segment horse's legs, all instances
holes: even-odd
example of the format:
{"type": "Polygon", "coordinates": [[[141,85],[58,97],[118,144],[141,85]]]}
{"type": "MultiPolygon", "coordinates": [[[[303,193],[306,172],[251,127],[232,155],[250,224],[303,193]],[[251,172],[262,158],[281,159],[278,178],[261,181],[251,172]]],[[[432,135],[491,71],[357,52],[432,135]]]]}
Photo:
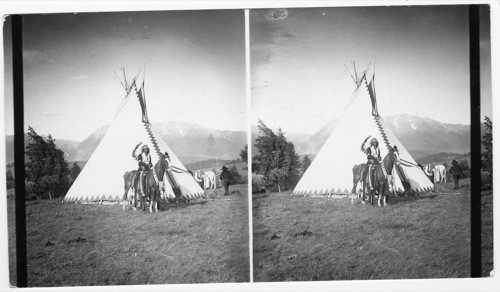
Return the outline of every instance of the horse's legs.
{"type": "Polygon", "coordinates": [[[140,202],[142,211],[145,211],[146,209],[146,201],[147,187],[146,189],[144,185],[142,189],[142,193],[138,195],[140,195],[140,202]]]}
{"type": "Polygon", "coordinates": [[[351,194],[351,204],[355,203],[354,202],[354,198],[356,195],[357,199],[359,197],[356,192],[356,187],[359,180],[356,178],[354,178],[353,181],[353,186],[351,194]]]}
{"type": "Polygon", "coordinates": [[[154,192],[156,191],[152,190],[154,191],[149,190],[150,195],[151,193],[150,198],[150,207],[149,209],[150,213],[153,213],[154,199],[155,195],[154,192]]]}
{"type": "Polygon", "coordinates": [[[158,202],[160,199],[160,195],[159,190],[156,190],[155,192],[155,196],[154,203],[155,213],[157,213],[159,211],[158,206],[159,206],[158,202]]]}
{"type": "MultiPolygon", "coordinates": [[[[374,188],[374,183],[376,179],[376,169],[372,169],[371,178],[370,176],[371,182],[371,184],[369,192],[370,192],[371,204],[374,205],[375,203],[375,196],[377,192],[377,189],[374,188]]],[[[380,199],[380,196],[379,197],[380,199]]]]}
{"type": "Polygon", "coordinates": [[[388,183],[384,181],[379,188],[379,192],[378,205],[379,207],[386,206],[387,206],[387,197],[386,193],[387,189],[387,185],[385,184],[388,183]],[[383,196],[383,200],[382,198],[383,196]]]}
{"type": "Polygon", "coordinates": [[[383,194],[384,188],[384,183],[380,183],[380,185],[378,189],[379,194],[378,197],[378,207],[379,207],[383,206],[381,204],[381,200],[384,193],[383,194]]]}
{"type": "Polygon", "coordinates": [[[137,187],[134,187],[134,195],[133,200],[134,208],[133,206],[134,211],[137,211],[138,199],[137,197],[138,193],[137,191],[137,187]]]}
{"type": "Polygon", "coordinates": [[[136,211],[137,211],[137,204],[138,202],[137,195],[138,181],[140,172],[136,172],[132,178],[132,187],[134,192],[133,199],[133,210],[136,211]]]}
{"type": "Polygon", "coordinates": [[[363,181],[360,183],[362,184],[362,188],[361,199],[362,204],[365,204],[365,200],[366,194],[365,195],[366,190],[365,189],[366,185],[365,187],[365,182],[363,181]]]}
{"type": "Polygon", "coordinates": [[[128,190],[127,186],[125,186],[125,193],[123,197],[123,203],[122,201],[123,207],[123,211],[126,211],[126,206],[128,201],[127,200],[127,192],[128,194],[127,190],[128,190]]]}

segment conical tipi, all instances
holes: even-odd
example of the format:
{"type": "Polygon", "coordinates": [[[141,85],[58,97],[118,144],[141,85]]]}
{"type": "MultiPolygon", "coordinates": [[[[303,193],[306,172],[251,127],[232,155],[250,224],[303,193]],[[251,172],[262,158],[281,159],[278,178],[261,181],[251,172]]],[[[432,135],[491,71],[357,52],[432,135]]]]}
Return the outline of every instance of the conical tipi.
{"type": "Polygon", "coordinates": [[[144,95],[144,82],[140,88],[136,86],[136,77],[132,82],[123,84],[127,93],[115,117],[105,135],[64,198],[65,201],[77,201],[122,200],[125,191],[123,173],[138,169],[138,162],[131,156],[138,143],[149,145],[153,165],[157,162],[161,154],[168,152],[170,158],[172,169],[164,178],[165,191],[164,195],[171,198],[175,198],[175,192],[180,193],[185,197],[192,198],[201,196],[204,192],[198,184],[148,120],[144,95]]]}
{"type": "Polygon", "coordinates": [[[365,70],[360,78],[354,78],[357,86],[342,116],[329,137],[315,158],[294,189],[293,194],[305,196],[331,194],[350,194],[353,187],[353,175],[352,170],[354,166],[366,162],[367,158],[361,149],[361,145],[369,137],[375,138],[379,141],[381,157],[385,157],[389,151],[389,147],[398,146],[401,165],[395,169],[395,182],[394,186],[397,192],[402,192],[408,189],[418,192],[434,190],[434,186],[405,148],[386,125],[382,118],[378,114],[374,84],[374,76],[368,84],[365,70]]]}

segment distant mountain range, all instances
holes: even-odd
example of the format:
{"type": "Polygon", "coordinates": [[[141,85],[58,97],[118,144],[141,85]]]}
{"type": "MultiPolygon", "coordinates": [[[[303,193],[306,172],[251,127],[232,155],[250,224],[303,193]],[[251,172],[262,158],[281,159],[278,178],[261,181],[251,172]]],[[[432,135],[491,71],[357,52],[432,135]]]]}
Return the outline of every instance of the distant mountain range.
{"type": "MultiPolygon", "coordinates": [[[[214,130],[194,124],[172,121],[154,124],[155,127],[174,153],[186,164],[202,160],[213,158],[217,158],[231,160],[239,157],[239,153],[247,143],[246,132],[242,131],[214,130]]],[[[65,152],[67,161],[87,161],[90,157],[104,136],[110,125],[106,125],[99,128],[81,142],[54,138],[58,147],[65,152]]],[[[13,141],[13,135],[6,135],[6,162],[10,163],[14,161],[13,141]]],[[[28,135],[25,133],[25,144],[28,144],[28,135]]]]}
{"type": "MultiPolygon", "coordinates": [[[[412,155],[417,158],[436,153],[442,152],[465,153],[470,152],[470,126],[466,125],[442,123],[429,118],[424,118],[403,114],[405,115],[389,116],[384,118],[385,122],[395,135],[412,155]]],[[[284,135],[292,142],[293,142],[299,155],[315,155],[321,148],[333,130],[339,119],[333,119],[312,135],[289,132],[284,135]]],[[[252,126],[252,139],[253,145],[259,134],[256,126],[252,126]]],[[[255,146],[251,152],[256,153],[255,146]]]]}
{"type": "MultiPolygon", "coordinates": [[[[245,131],[234,131],[214,130],[194,124],[172,121],[154,124],[162,137],[185,164],[191,163],[212,158],[218,158],[230,160],[239,157],[239,153],[247,143],[245,131]]],[[[415,159],[440,152],[466,153],[470,152],[470,126],[466,125],[442,123],[429,118],[407,115],[398,115],[383,118],[388,126],[412,155],[415,159]]],[[[57,146],[66,153],[68,161],[87,161],[105,134],[109,126],[102,126],[81,142],[55,138],[57,146]]],[[[315,155],[321,148],[337,123],[338,119],[333,119],[312,135],[292,132],[285,132],[286,137],[293,142],[299,155],[315,155]]],[[[6,163],[14,162],[13,141],[13,135],[6,135],[6,163]]],[[[255,144],[255,140],[259,134],[256,126],[252,126],[252,144],[255,144]]],[[[254,146],[252,149],[254,156],[257,152],[254,146]]],[[[29,141],[25,134],[25,144],[29,141]]]]}

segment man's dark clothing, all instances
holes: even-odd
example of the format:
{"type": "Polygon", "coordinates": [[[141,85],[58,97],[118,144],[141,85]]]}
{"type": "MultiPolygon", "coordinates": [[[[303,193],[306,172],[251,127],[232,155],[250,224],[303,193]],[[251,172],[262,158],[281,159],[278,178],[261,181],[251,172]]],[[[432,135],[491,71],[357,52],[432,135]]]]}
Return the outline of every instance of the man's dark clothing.
{"type": "Polygon", "coordinates": [[[229,186],[231,182],[232,178],[232,174],[226,169],[223,169],[220,175],[220,180],[221,178],[224,189],[225,192],[224,195],[230,195],[229,190],[229,186]]]}
{"type": "Polygon", "coordinates": [[[459,180],[463,173],[462,167],[457,163],[455,165],[454,163],[450,169],[450,173],[452,174],[454,182],[455,188],[456,189],[460,188],[459,187],[459,180]]]}

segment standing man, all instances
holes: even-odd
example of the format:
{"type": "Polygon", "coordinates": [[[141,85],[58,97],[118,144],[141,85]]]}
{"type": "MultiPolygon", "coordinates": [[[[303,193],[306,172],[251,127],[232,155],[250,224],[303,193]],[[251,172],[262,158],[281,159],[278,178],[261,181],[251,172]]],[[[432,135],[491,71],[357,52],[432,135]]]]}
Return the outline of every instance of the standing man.
{"type": "Polygon", "coordinates": [[[463,173],[462,167],[460,166],[456,160],[452,160],[452,165],[450,169],[450,173],[452,174],[454,183],[455,185],[454,189],[458,189],[460,188],[459,184],[459,180],[463,173]]]}
{"type": "Polygon", "coordinates": [[[225,193],[223,194],[226,196],[230,195],[229,190],[229,186],[232,179],[232,174],[229,172],[227,167],[225,166],[223,166],[221,170],[223,170],[222,171],[219,177],[221,179],[224,189],[225,193]]]}

